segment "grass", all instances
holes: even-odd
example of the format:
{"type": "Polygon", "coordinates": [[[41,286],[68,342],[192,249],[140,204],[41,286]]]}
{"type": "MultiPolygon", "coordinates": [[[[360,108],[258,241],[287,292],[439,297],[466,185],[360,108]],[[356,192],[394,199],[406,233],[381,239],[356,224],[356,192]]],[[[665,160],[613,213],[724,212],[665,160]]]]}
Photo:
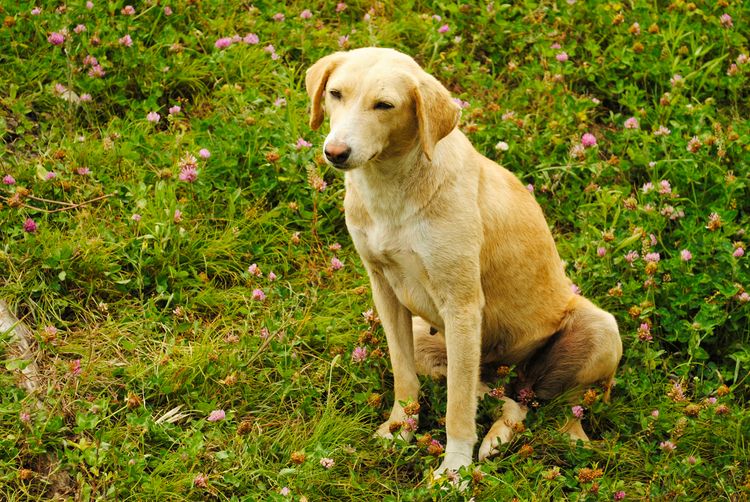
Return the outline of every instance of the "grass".
{"type": "MultiPolygon", "coordinates": [[[[0,296],[35,333],[35,356],[42,384],[36,396],[15,387],[22,365],[11,348],[11,333],[0,334],[0,499],[14,501],[58,497],[74,500],[454,500],[600,500],[746,500],[750,494],[750,415],[747,411],[750,362],[750,267],[746,253],[750,224],[750,162],[748,5],[741,2],[519,2],[513,3],[347,2],[343,10],[334,3],[148,2],[134,4],[132,14],[123,2],[28,3],[0,5],[0,177],[0,296]],[[383,330],[368,312],[372,307],[366,274],[349,240],[343,220],[341,177],[323,163],[319,153],[325,132],[308,129],[304,69],[331,51],[369,45],[390,46],[411,54],[463,101],[462,129],[481,152],[508,167],[533,190],[548,219],[569,274],[581,291],[617,317],[626,350],[609,405],[596,396],[582,402],[592,447],[572,446],[557,431],[572,411],[564,401],[547,403],[530,413],[525,429],[494,458],[462,473],[471,488],[463,494],[429,485],[429,470],[438,466],[446,399],[443,383],[424,380],[418,442],[385,444],[370,437],[392,404],[392,382],[383,330]],[[363,362],[351,358],[356,347],[368,350],[363,362]],[[583,134],[594,135],[596,146],[583,147],[583,134]],[[207,421],[219,409],[225,418],[207,421]]],[[[481,403],[477,429],[481,437],[495,419],[497,402],[488,397],[481,403]]]]}

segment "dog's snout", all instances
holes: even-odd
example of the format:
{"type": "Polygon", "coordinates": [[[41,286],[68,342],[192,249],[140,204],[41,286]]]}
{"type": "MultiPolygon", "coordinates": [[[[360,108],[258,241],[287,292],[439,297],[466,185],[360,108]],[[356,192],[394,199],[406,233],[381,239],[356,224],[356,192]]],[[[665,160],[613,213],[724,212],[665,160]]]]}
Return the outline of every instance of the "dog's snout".
{"type": "Polygon", "coordinates": [[[335,142],[331,142],[325,146],[324,152],[327,159],[334,164],[344,164],[348,159],[352,151],[350,147],[344,143],[335,142]]]}

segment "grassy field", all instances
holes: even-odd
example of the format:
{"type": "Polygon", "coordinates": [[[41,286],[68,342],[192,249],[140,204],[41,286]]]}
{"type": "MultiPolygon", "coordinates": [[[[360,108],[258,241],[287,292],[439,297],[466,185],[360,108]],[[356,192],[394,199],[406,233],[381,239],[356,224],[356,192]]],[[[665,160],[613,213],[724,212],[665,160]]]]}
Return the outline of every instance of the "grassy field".
{"type": "MultiPolygon", "coordinates": [[[[10,332],[0,334],[0,499],[5,500],[306,500],[747,500],[750,496],[750,255],[750,30],[750,4],[741,0],[651,2],[541,1],[459,3],[428,1],[265,2],[180,0],[64,2],[0,1],[0,300],[5,300],[34,334],[40,389],[32,396],[16,387],[26,362],[15,356],[10,332]],[[460,126],[480,151],[512,171],[528,186],[544,209],[569,275],[581,292],[618,317],[625,351],[609,405],[596,389],[581,400],[591,447],[571,445],[557,430],[573,412],[568,402],[545,403],[529,414],[525,429],[495,457],[462,473],[470,487],[464,494],[429,485],[430,471],[440,463],[446,398],[443,383],[424,379],[418,442],[386,444],[371,437],[393,400],[386,342],[372,306],[368,280],[343,224],[343,180],[319,156],[326,128],[311,132],[303,76],[312,62],[333,51],[373,45],[406,51],[448,87],[464,109],[460,126]]],[[[495,398],[482,400],[477,424],[480,438],[497,415],[495,398]]]]}

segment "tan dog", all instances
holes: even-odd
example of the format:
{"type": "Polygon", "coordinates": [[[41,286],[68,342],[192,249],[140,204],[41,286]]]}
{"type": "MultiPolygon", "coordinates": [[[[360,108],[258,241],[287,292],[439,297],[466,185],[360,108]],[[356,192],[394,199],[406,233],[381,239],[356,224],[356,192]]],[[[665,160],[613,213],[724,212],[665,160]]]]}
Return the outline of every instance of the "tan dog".
{"type": "MultiPolygon", "coordinates": [[[[416,372],[447,376],[446,456],[436,475],[471,464],[477,439],[475,420],[481,363],[516,365],[526,384],[539,398],[549,399],[567,390],[612,380],[623,349],[614,317],[573,292],[539,205],[513,174],[478,153],[457,127],[460,111],[447,90],[411,58],[391,49],[368,48],[336,53],[320,59],[306,73],[306,89],[312,100],[311,127],[316,130],[323,123],[324,111],[330,116],[330,131],[323,146],[327,162],[346,172],[345,221],[371,280],[374,301],[386,333],[394,375],[395,401],[389,418],[376,433],[391,438],[390,423],[406,419],[401,403],[418,400],[419,382],[416,372]],[[441,331],[431,336],[430,325],[441,331]]],[[[514,424],[525,419],[526,407],[505,397],[501,419],[494,424],[478,451],[480,460],[495,452],[497,444],[511,439],[514,424]]],[[[579,421],[569,421],[565,428],[574,438],[587,439],[579,421]]]]}

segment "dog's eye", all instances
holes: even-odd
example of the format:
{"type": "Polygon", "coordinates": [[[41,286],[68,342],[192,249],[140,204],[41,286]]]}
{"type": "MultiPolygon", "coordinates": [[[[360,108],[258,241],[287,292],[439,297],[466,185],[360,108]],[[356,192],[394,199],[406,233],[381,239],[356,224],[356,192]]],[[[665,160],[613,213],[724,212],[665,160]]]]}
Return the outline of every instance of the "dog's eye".
{"type": "Polygon", "coordinates": [[[379,110],[386,110],[393,109],[394,105],[390,103],[382,101],[380,101],[375,104],[374,109],[379,110]]]}
{"type": "Polygon", "coordinates": [[[342,96],[341,91],[334,89],[333,89],[329,91],[330,96],[337,100],[341,99],[342,96]]]}

